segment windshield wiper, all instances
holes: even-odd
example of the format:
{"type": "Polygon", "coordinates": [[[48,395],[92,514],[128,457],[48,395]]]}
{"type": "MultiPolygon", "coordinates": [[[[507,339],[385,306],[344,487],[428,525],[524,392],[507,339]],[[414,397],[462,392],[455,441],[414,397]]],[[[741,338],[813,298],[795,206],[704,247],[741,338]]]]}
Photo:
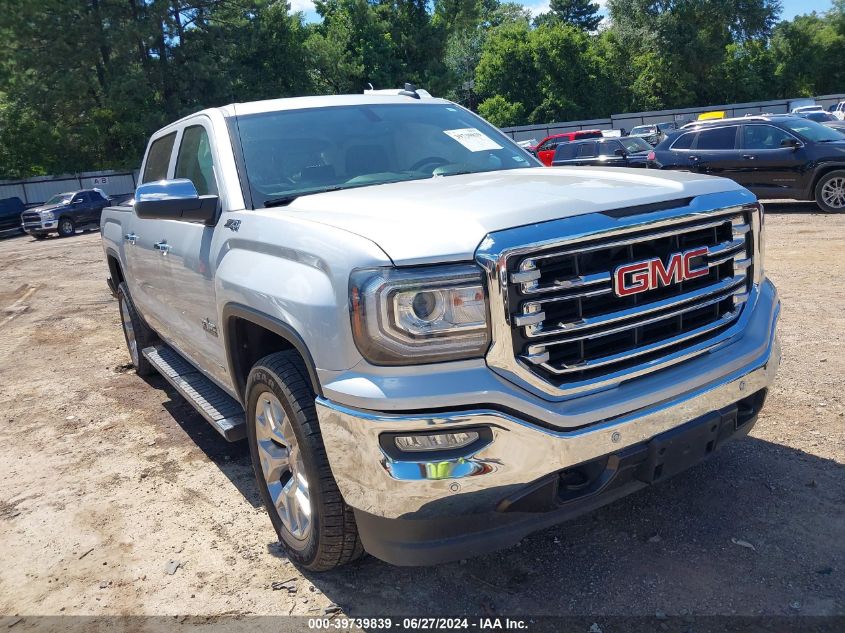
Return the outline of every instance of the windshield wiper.
{"type": "Polygon", "coordinates": [[[331,187],[301,191],[282,196],[265,201],[263,206],[266,208],[272,207],[285,206],[302,196],[334,191],[337,191],[348,187],[337,185],[331,187]]]}

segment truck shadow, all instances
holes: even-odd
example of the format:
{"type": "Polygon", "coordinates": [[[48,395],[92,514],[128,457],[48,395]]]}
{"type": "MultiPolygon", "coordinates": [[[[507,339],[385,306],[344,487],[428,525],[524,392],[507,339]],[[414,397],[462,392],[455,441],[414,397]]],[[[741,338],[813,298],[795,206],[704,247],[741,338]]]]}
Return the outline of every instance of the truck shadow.
{"type": "Polygon", "coordinates": [[[582,517],[529,536],[516,547],[469,560],[426,568],[399,568],[368,557],[356,565],[323,575],[305,572],[306,578],[350,616],[525,615],[641,614],[654,616],[656,611],[756,614],[774,601],[785,615],[799,601],[806,613],[841,613],[845,584],[842,571],[845,553],[842,547],[845,468],[836,462],[753,437],[726,444],[712,459],[661,484],[653,486],[582,517]]]}
{"type": "Polygon", "coordinates": [[[828,215],[819,208],[814,202],[808,201],[771,201],[763,200],[764,210],[767,215],[788,215],[795,214],[806,215],[811,214],[828,215]]]}
{"type": "Polygon", "coordinates": [[[247,501],[255,508],[261,507],[261,501],[256,487],[247,441],[228,442],[163,378],[155,374],[145,379],[152,388],[165,392],[169,399],[162,406],[196,446],[205,453],[206,457],[217,466],[247,501]]]}

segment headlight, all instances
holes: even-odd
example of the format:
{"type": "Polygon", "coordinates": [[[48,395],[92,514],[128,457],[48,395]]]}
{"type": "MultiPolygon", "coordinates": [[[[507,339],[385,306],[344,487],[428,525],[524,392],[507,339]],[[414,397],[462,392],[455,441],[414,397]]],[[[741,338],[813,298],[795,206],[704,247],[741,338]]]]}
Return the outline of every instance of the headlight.
{"type": "Polygon", "coordinates": [[[46,212],[41,212],[40,216],[42,220],[53,220],[54,216],[53,212],[48,211],[46,212]]]}
{"type": "Polygon", "coordinates": [[[354,271],[350,279],[350,293],[353,333],[358,350],[370,362],[381,365],[415,364],[484,356],[490,340],[486,294],[479,268],[469,264],[406,269],[384,268],[354,271]]]}

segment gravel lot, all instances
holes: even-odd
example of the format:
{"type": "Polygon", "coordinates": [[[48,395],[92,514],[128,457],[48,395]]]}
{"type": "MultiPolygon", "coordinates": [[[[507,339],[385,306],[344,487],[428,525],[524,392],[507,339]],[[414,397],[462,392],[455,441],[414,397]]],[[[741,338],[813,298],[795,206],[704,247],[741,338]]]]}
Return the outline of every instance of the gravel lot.
{"type": "Polygon", "coordinates": [[[258,498],[245,444],[227,445],[160,377],[144,381],[130,370],[115,303],[105,284],[106,271],[97,233],[37,242],[25,236],[0,241],[0,614],[320,614],[334,603],[353,616],[399,615],[684,614],[845,615],[845,290],[845,215],[821,215],[810,204],[767,204],[767,269],[782,297],[783,368],[752,436],[727,446],[711,460],[663,484],[641,492],[577,520],[530,536],[511,550],[435,568],[395,568],[372,558],[333,574],[303,574],[285,559],[258,498]],[[168,561],[179,562],[175,573],[167,573],[168,561]],[[272,586],[286,580],[292,590],[272,586]]]}

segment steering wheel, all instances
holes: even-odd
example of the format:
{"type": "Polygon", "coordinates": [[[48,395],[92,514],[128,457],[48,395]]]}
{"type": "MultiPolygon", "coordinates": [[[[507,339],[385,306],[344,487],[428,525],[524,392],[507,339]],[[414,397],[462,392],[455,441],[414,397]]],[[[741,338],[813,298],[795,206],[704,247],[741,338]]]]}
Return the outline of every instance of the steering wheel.
{"type": "Polygon", "coordinates": [[[432,165],[432,170],[437,167],[449,164],[451,162],[441,157],[435,156],[428,156],[416,162],[410,167],[410,171],[422,171],[422,166],[432,165]]]}

